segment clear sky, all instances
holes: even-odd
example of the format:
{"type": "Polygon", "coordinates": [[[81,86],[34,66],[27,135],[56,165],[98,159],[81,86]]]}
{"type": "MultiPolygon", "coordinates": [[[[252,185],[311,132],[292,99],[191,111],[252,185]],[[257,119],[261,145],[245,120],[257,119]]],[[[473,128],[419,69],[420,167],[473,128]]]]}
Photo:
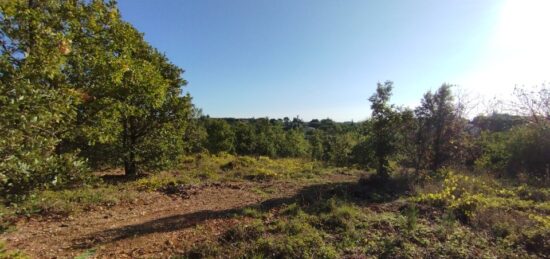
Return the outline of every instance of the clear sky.
{"type": "Polygon", "coordinates": [[[190,82],[185,90],[190,92],[196,105],[212,117],[297,117],[307,120],[328,117],[338,121],[361,120],[369,116],[368,98],[374,91],[377,81],[394,80],[394,103],[414,107],[427,90],[435,89],[445,82],[458,85],[473,98],[508,97],[515,85],[529,85],[540,84],[550,79],[550,1],[546,0],[344,0],[118,0],[123,18],[145,34],[145,39],[185,70],[184,78],[190,82]]]}

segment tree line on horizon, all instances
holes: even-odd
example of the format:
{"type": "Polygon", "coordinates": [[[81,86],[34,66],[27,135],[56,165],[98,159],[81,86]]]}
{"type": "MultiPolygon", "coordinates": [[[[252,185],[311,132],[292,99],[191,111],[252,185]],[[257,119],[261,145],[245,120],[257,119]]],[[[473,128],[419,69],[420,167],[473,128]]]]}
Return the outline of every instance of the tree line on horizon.
{"type": "Polygon", "coordinates": [[[399,166],[419,171],[436,171],[445,167],[458,167],[487,170],[515,177],[526,175],[538,179],[549,179],[550,148],[550,91],[544,84],[537,93],[519,89],[516,93],[520,110],[513,114],[495,113],[468,120],[463,115],[464,106],[456,101],[450,85],[444,84],[434,92],[427,92],[416,109],[408,109],[390,104],[393,82],[378,83],[375,93],[370,98],[372,115],[366,121],[355,123],[338,123],[328,119],[305,122],[299,119],[219,119],[203,116],[193,104],[191,96],[182,91],[187,82],[182,76],[183,70],[170,62],[166,56],[151,46],[132,25],[122,20],[115,1],[90,1],[76,0],[44,1],[29,0],[25,1],[2,1],[0,6],[0,195],[7,201],[23,199],[28,192],[38,188],[60,189],[85,184],[92,176],[91,172],[111,168],[123,168],[127,177],[176,167],[183,155],[228,153],[245,156],[293,157],[322,161],[329,165],[374,169],[383,177],[399,166]]]}

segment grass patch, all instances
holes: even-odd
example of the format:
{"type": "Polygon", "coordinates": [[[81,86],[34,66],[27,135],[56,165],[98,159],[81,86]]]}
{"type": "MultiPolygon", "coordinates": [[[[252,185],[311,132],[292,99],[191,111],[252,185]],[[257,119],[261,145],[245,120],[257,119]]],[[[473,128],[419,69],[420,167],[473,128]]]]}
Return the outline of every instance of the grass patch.
{"type": "Polygon", "coordinates": [[[64,217],[74,213],[93,209],[99,207],[110,207],[123,202],[133,202],[138,196],[137,192],[123,187],[107,186],[96,187],[84,187],[77,189],[72,189],[55,191],[49,190],[33,192],[29,198],[20,203],[6,207],[0,206],[0,218],[2,223],[0,227],[5,231],[10,229],[14,220],[20,215],[31,216],[36,214],[46,216],[59,216],[64,217]]]}
{"type": "MultiPolygon", "coordinates": [[[[539,207],[547,202],[545,191],[528,186],[509,186],[491,178],[451,173],[433,178],[432,182],[424,186],[414,186],[414,178],[396,175],[383,184],[381,179],[363,179],[359,184],[320,186],[315,190],[305,190],[296,197],[296,201],[275,207],[251,209],[242,215],[254,218],[254,222],[246,221],[229,229],[220,240],[213,240],[208,244],[225,256],[240,258],[339,258],[346,257],[357,258],[368,257],[408,258],[439,257],[464,258],[495,257],[543,257],[549,253],[549,229],[547,225],[547,212],[539,207]]],[[[196,251],[200,248],[194,248],[189,251],[196,251]]]]}
{"type": "Polygon", "coordinates": [[[8,250],[3,242],[0,242],[0,259],[25,259],[30,258],[21,252],[16,250],[8,250]]]}
{"type": "Polygon", "coordinates": [[[236,156],[228,154],[210,155],[198,155],[182,159],[183,163],[180,169],[186,173],[189,177],[202,180],[234,180],[267,181],[277,179],[306,179],[317,178],[322,175],[333,171],[333,168],[328,168],[320,162],[296,158],[289,158],[273,159],[261,156],[257,157],[241,156],[236,156]]]}

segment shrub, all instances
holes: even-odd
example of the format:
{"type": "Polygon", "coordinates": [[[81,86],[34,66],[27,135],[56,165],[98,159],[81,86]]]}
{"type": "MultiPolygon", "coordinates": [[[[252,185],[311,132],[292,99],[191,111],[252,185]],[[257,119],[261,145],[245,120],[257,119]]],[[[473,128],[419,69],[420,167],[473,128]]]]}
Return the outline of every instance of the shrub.
{"type": "Polygon", "coordinates": [[[227,242],[235,242],[255,240],[259,238],[263,235],[266,230],[265,225],[261,220],[254,220],[251,224],[243,225],[238,225],[229,229],[222,235],[221,240],[227,242]]]}
{"type": "Polygon", "coordinates": [[[305,223],[291,222],[290,226],[284,227],[288,230],[286,234],[273,236],[259,239],[255,242],[252,254],[261,255],[268,258],[337,258],[338,256],[337,252],[330,246],[326,244],[322,235],[318,230],[305,223]]]}

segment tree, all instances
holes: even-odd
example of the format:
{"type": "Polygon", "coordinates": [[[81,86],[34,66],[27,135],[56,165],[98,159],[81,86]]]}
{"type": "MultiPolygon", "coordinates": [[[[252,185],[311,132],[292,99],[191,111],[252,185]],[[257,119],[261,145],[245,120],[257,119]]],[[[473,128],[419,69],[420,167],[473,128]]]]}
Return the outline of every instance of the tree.
{"type": "Polygon", "coordinates": [[[527,117],[532,123],[544,125],[550,123],[550,87],[546,86],[546,84],[542,84],[541,86],[531,89],[516,87],[514,93],[516,100],[512,104],[513,109],[518,115],[527,117]]]}
{"type": "Polygon", "coordinates": [[[327,141],[324,146],[326,147],[325,152],[326,160],[336,165],[340,166],[344,166],[349,164],[353,149],[353,147],[357,144],[358,140],[358,136],[350,132],[347,133],[337,134],[328,137],[327,141]]]}
{"type": "Polygon", "coordinates": [[[453,158],[453,155],[457,153],[461,135],[463,128],[463,120],[458,116],[459,112],[458,108],[453,104],[453,97],[450,89],[452,85],[444,84],[433,94],[430,91],[425,94],[421,102],[420,106],[416,108],[415,113],[418,120],[417,143],[417,169],[422,168],[428,168],[434,171],[438,169],[453,158]]]}
{"type": "Polygon", "coordinates": [[[223,152],[234,152],[234,142],[235,134],[229,124],[225,120],[221,119],[206,119],[205,126],[207,133],[206,147],[210,152],[215,154],[223,152]]]}
{"type": "Polygon", "coordinates": [[[277,139],[282,139],[278,136],[282,134],[282,128],[275,127],[271,123],[267,118],[260,118],[255,121],[256,129],[255,133],[256,137],[256,147],[255,154],[273,157],[277,156],[278,147],[277,146],[277,139]]]}
{"type": "Polygon", "coordinates": [[[138,174],[142,168],[155,168],[161,164],[159,160],[170,161],[179,152],[184,150],[183,136],[192,113],[191,96],[182,96],[182,88],[187,82],[181,78],[183,70],[174,65],[162,54],[145,42],[141,33],[122,20],[114,2],[92,1],[88,4],[84,1],[70,1],[74,9],[70,14],[75,20],[67,25],[72,34],[72,50],[63,71],[85,99],[78,107],[78,114],[75,129],[67,140],[69,146],[83,149],[86,156],[96,164],[123,164],[126,174],[132,176],[138,174]],[[106,154],[101,157],[94,154],[106,154]]]}
{"type": "Polygon", "coordinates": [[[242,155],[254,155],[256,148],[256,135],[254,127],[249,123],[240,121],[234,126],[235,130],[235,150],[237,154],[242,155]]]}
{"type": "Polygon", "coordinates": [[[50,187],[63,186],[84,178],[86,170],[82,160],[77,159],[74,152],[59,152],[58,145],[64,135],[70,128],[76,117],[76,105],[81,102],[80,94],[73,83],[64,75],[62,69],[66,64],[67,56],[71,51],[70,41],[73,36],[63,25],[68,22],[62,14],[67,13],[67,7],[62,2],[52,1],[0,1],[0,8],[0,142],[0,196],[4,197],[15,194],[23,194],[37,187],[50,187]]]}
{"type": "Polygon", "coordinates": [[[304,133],[301,129],[291,129],[286,131],[284,135],[284,140],[281,145],[279,152],[281,157],[304,157],[308,154],[310,149],[309,144],[306,139],[304,133]]]}
{"type": "Polygon", "coordinates": [[[529,120],[529,124],[519,127],[514,128],[511,132],[508,142],[508,150],[510,154],[508,165],[508,170],[517,176],[521,173],[525,173],[538,181],[541,180],[550,181],[550,88],[543,84],[539,87],[535,88],[531,91],[519,88],[515,90],[516,99],[514,106],[518,115],[524,116],[529,120]]]}
{"type": "Polygon", "coordinates": [[[309,141],[311,158],[315,160],[322,160],[324,155],[324,144],[323,146],[324,138],[325,136],[321,130],[314,129],[307,134],[307,140],[309,141]]]}
{"type": "Polygon", "coordinates": [[[202,124],[200,119],[202,116],[202,111],[194,106],[188,120],[188,124],[184,133],[183,138],[185,150],[186,154],[196,153],[200,153],[205,151],[206,147],[204,145],[205,142],[206,144],[207,134],[206,130],[202,124]]]}
{"type": "Polygon", "coordinates": [[[388,103],[392,93],[393,82],[387,80],[384,84],[378,83],[377,86],[376,93],[369,98],[372,110],[370,136],[367,138],[371,141],[370,144],[374,152],[375,162],[377,174],[382,177],[389,177],[389,161],[390,157],[396,154],[398,143],[397,133],[395,129],[399,122],[399,117],[394,106],[388,103]]]}

